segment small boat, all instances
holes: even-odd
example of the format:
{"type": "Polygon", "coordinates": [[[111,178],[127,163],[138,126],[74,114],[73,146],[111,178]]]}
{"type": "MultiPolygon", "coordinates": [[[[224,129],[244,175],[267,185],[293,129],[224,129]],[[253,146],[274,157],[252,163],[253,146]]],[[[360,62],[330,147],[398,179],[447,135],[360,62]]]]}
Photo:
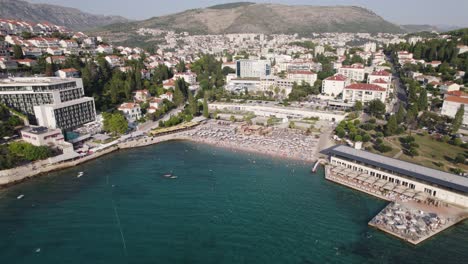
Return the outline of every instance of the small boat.
{"type": "Polygon", "coordinates": [[[77,176],[77,178],[79,178],[83,176],[84,174],[84,172],[79,172],[77,176]]]}
{"type": "Polygon", "coordinates": [[[17,199],[19,200],[23,198],[25,196],[22,194],[18,196],[17,199]]]}
{"type": "Polygon", "coordinates": [[[41,252],[41,250],[42,249],[38,248],[34,251],[37,253],[41,252]]]}
{"type": "Polygon", "coordinates": [[[170,176],[170,179],[177,179],[178,177],[174,175],[170,176]]]}
{"type": "Polygon", "coordinates": [[[168,174],[164,174],[163,177],[168,178],[172,177],[174,175],[171,173],[166,173],[168,174]]]}

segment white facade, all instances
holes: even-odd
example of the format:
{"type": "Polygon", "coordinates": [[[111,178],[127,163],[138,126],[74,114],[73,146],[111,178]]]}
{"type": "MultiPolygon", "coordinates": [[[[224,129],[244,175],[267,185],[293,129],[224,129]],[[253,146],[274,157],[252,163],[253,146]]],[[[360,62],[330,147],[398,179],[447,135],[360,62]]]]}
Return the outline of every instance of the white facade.
{"type": "Polygon", "coordinates": [[[372,83],[377,80],[380,79],[381,79],[387,82],[387,83],[391,83],[392,79],[392,77],[390,73],[386,71],[377,71],[379,72],[374,72],[368,75],[368,79],[367,80],[368,83],[372,83]]]}
{"type": "Polygon", "coordinates": [[[21,131],[22,140],[35,146],[55,146],[61,142],[64,142],[64,137],[60,129],[49,129],[45,127],[30,127],[21,131]]]}
{"type": "Polygon", "coordinates": [[[141,109],[139,105],[135,103],[123,103],[118,109],[118,110],[123,112],[126,118],[129,123],[132,123],[140,119],[142,115],[141,113],[141,109]]]}
{"type": "Polygon", "coordinates": [[[290,80],[292,80],[297,83],[301,85],[302,81],[309,83],[310,85],[314,85],[317,79],[317,74],[309,71],[293,71],[288,73],[287,78],[290,80]]]}
{"type": "Polygon", "coordinates": [[[351,84],[344,88],[343,95],[343,100],[347,100],[349,102],[353,102],[360,101],[363,103],[378,99],[383,102],[385,102],[387,93],[386,89],[376,85],[370,84],[351,84]]]}
{"type": "Polygon", "coordinates": [[[76,128],[96,120],[96,115],[94,99],[90,97],[82,97],[82,98],[70,101],[68,101],[56,104],[49,104],[37,106],[34,106],[35,117],[39,125],[52,129],[59,128],[67,130],[76,128]]]}
{"type": "Polygon", "coordinates": [[[238,60],[236,63],[236,73],[237,77],[242,78],[259,78],[267,76],[271,74],[271,64],[269,60],[238,60]]]}
{"type": "Polygon", "coordinates": [[[330,95],[334,97],[342,93],[344,89],[347,85],[349,85],[350,81],[347,77],[337,74],[339,75],[332,76],[327,78],[323,80],[322,85],[322,92],[323,94],[330,95]]]}
{"type": "Polygon", "coordinates": [[[360,82],[364,80],[365,76],[365,68],[361,65],[353,65],[349,66],[344,66],[339,69],[338,68],[338,73],[345,76],[350,79],[353,80],[358,81],[360,82]]]}
{"type": "Polygon", "coordinates": [[[456,113],[461,106],[462,105],[464,105],[464,114],[463,123],[464,125],[468,125],[468,97],[448,96],[446,96],[441,110],[441,114],[449,117],[454,118],[456,114],[456,113]]]}
{"type": "Polygon", "coordinates": [[[191,85],[196,84],[197,80],[197,75],[194,73],[190,72],[187,72],[183,73],[178,73],[174,75],[173,79],[176,80],[180,78],[186,80],[184,81],[191,85]]]}
{"type": "Polygon", "coordinates": [[[360,164],[338,156],[331,156],[330,161],[331,165],[340,167],[367,174],[375,177],[378,179],[383,179],[395,184],[403,186],[416,191],[427,193],[429,197],[433,197],[446,202],[466,207],[468,207],[468,196],[457,192],[454,192],[434,184],[423,182],[409,176],[398,175],[373,166],[368,166],[365,164],[360,164]]]}

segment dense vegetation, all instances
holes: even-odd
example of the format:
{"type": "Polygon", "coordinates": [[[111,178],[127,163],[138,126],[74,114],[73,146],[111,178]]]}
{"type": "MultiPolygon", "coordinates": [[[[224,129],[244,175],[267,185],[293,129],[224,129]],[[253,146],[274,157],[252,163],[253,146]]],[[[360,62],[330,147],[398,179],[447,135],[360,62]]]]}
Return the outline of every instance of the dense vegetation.
{"type": "Polygon", "coordinates": [[[11,114],[9,109],[3,105],[0,104],[0,139],[6,137],[10,137],[14,135],[14,131],[15,127],[23,125],[23,121],[17,116],[11,114]]]}
{"type": "Polygon", "coordinates": [[[26,162],[30,162],[38,160],[42,160],[52,156],[53,152],[50,148],[43,146],[37,147],[31,144],[24,142],[13,142],[6,145],[0,145],[0,170],[12,168],[26,162]]]}

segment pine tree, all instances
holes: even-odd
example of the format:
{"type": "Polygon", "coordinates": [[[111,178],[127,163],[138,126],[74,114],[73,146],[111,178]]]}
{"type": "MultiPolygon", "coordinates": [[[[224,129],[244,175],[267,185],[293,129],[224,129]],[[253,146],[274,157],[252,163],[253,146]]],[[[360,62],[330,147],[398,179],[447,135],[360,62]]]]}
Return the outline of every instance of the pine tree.
{"type": "Polygon", "coordinates": [[[206,93],[203,101],[203,116],[206,118],[210,117],[209,116],[209,112],[207,98],[208,97],[206,93]]]}
{"type": "Polygon", "coordinates": [[[198,103],[197,101],[192,94],[193,93],[189,93],[188,101],[189,105],[189,112],[194,116],[198,114],[198,103]]]}
{"type": "Polygon", "coordinates": [[[397,120],[395,115],[392,115],[389,119],[385,127],[385,131],[384,132],[385,136],[390,136],[395,134],[398,129],[398,127],[397,120]]]}
{"type": "Polygon", "coordinates": [[[404,122],[405,118],[405,110],[402,103],[401,105],[400,103],[399,108],[396,114],[396,119],[398,124],[402,124],[400,123],[404,122]]]}
{"type": "Polygon", "coordinates": [[[182,105],[183,104],[185,100],[184,101],[184,96],[182,92],[181,91],[177,85],[174,90],[174,94],[173,99],[175,105],[178,106],[182,105]]]}
{"type": "Polygon", "coordinates": [[[457,133],[461,126],[463,122],[464,116],[464,104],[462,104],[457,111],[454,119],[452,123],[452,133],[457,133]]]}
{"type": "Polygon", "coordinates": [[[421,91],[418,99],[418,107],[420,111],[424,111],[427,110],[428,105],[427,92],[425,89],[421,89],[423,90],[421,91]]]}

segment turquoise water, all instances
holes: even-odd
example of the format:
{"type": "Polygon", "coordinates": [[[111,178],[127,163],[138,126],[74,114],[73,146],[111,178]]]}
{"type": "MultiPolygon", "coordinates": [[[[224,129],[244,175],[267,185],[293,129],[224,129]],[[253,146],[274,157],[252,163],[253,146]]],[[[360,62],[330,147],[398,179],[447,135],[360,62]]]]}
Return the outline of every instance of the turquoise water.
{"type": "Polygon", "coordinates": [[[237,153],[187,142],[171,142],[150,147],[118,152],[83,165],[28,181],[0,192],[0,263],[256,263],[465,263],[468,258],[468,225],[467,221],[416,247],[407,244],[368,227],[367,222],[387,203],[326,181],[321,170],[316,174],[310,174],[310,165],[244,153],[237,153]],[[167,179],[161,176],[171,170],[178,179],[167,179]],[[79,171],[85,171],[83,178],[75,178],[79,171]],[[20,193],[26,196],[20,200],[15,199],[20,193]]]}

